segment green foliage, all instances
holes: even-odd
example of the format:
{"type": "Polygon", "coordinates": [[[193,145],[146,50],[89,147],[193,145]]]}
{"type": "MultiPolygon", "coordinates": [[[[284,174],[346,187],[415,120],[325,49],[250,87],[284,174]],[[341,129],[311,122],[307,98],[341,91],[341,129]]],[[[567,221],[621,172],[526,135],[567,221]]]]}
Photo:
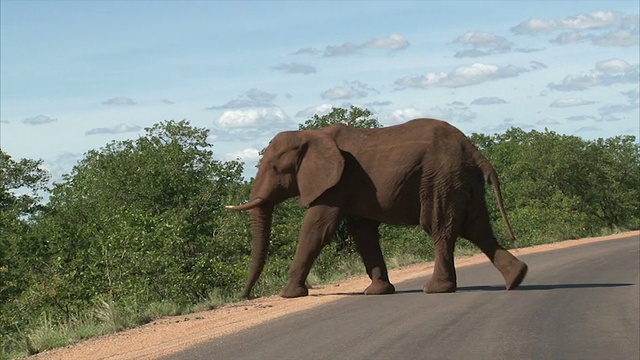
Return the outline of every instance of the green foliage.
{"type": "MultiPolygon", "coordinates": [[[[638,223],[640,203],[640,163],[639,146],[634,136],[620,136],[592,141],[585,140],[575,136],[561,135],[551,131],[540,132],[534,131],[527,132],[513,127],[502,134],[489,135],[473,134],[470,138],[494,165],[499,173],[507,210],[517,235],[526,241],[536,242],[582,236],[594,233],[601,228],[613,228],[617,226],[630,226],[638,223]]],[[[504,227],[495,208],[495,200],[487,197],[487,202],[494,211],[494,228],[501,235],[504,227]]]]}
{"type": "Polygon", "coordinates": [[[14,160],[11,156],[0,149],[0,295],[0,337],[10,331],[7,324],[20,315],[7,311],[6,304],[12,300],[22,295],[27,290],[32,278],[31,266],[38,266],[33,255],[41,252],[38,245],[23,240],[30,237],[32,232],[33,217],[44,211],[45,207],[40,204],[40,192],[46,190],[46,184],[49,178],[48,172],[41,168],[42,160],[37,161],[26,159],[14,160]]]}
{"type": "Polygon", "coordinates": [[[343,124],[360,128],[379,128],[381,126],[377,119],[370,117],[374,114],[369,110],[351,106],[351,109],[337,108],[332,108],[332,111],[327,114],[320,116],[316,114],[310,119],[306,120],[304,124],[299,124],[299,130],[319,129],[325,127],[336,124],[343,124]]]}
{"type": "Polygon", "coordinates": [[[56,185],[52,191],[51,206],[55,214],[50,225],[56,229],[51,235],[51,254],[59,254],[52,263],[52,277],[62,279],[58,293],[66,304],[92,301],[97,296],[108,294],[114,299],[134,298],[143,301],[170,299],[177,301],[193,301],[204,297],[213,287],[233,287],[238,279],[238,271],[229,265],[229,261],[242,256],[243,251],[226,238],[241,238],[243,234],[230,234],[225,219],[229,214],[222,207],[237,194],[241,179],[242,165],[236,162],[223,163],[213,160],[210,145],[206,142],[207,130],[190,128],[185,121],[177,123],[166,122],[147,129],[147,135],[135,141],[114,142],[99,151],[91,151],[73,170],[64,183],[56,185]],[[67,289],[66,284],[75,284],[67,289]]]}
{"type": "MultiPolygon", "coordinates": [[[[42,311],[47,311],[51,320],[65,322],[101,301],[113,303],[116,309],[125,304],[138,304],[132,313],[143,311],[146,304],[161,301],[193,303],[205,298],[214,289],[234,290],[244,278],[248,238],[246,214],[228,212],[223,205],[237,202],[248,190],[241,177],[242,163],[213,161],[207,130],[190,127],[186,121],[168,121],[146,129],[147,134],[139,139],[108,143],[103,149],[90,151],[51,191],[49,210],[35,217],[29,232],[24,232],[12,253],[25,264],[22,269],[30,286],[3,303],[3,314],[13,314],[11,318],[1,317],[3,333],[29,325],[29,321],[42,311]]],[[[114,328],[120,328],[132,325],[125,323],[114,328]]]]}

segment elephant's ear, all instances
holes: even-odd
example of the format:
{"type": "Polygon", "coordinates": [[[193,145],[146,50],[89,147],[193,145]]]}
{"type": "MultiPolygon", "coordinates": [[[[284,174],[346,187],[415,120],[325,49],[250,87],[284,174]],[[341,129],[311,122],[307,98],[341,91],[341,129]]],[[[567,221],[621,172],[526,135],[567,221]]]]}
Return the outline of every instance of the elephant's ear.
{"type": "Polygon", "coordinates": [[[300,195],[300,205],[306,207],[324,192],[338,183],[342,175],[344,167],[344,159],[337,145],[333,139],[327,135],[319,132],[309,132],[308,139],[307,148],[299,165],[297,176],[297,182],[300,195]]]}

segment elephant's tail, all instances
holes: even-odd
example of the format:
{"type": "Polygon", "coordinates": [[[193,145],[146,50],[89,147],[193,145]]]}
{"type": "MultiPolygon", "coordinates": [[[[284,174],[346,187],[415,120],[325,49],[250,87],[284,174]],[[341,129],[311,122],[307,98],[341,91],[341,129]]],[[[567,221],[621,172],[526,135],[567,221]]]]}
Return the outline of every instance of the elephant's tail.
{"type": "Polygon", "coordinates": [[[494,168],[489,162],[481,153],[477,152],[476,160],[484,175],[485,182],[491,185],[495,191],[498,207],[506,226],[507,233],[512,243],[515,243],[516,239],[507,216],[504,206],[502,194],[500,185],[497,173],[494,168]]]}
{"type": "Polygon", "coordinates": [[[499,210],[504,221],[506,226],[507,233],[511,241],[515,243],[516,239],[507,216],[504,206],[503,199],[497,173],[491,165],[491,170],[485,174],[485,181],[493,186],[494,192],[495,190],[499,210]]]}

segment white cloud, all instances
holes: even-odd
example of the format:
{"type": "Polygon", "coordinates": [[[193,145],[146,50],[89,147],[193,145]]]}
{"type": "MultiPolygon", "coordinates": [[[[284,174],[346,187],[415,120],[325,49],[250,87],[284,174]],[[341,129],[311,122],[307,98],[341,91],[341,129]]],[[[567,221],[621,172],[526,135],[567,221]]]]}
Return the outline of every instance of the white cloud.
{"type": "Polygon", "coordinates": [[[471,105],[486,105],[503,104],[507,103],[507,101],[501,98],[497,97],[482,97],[476,99],[471,102],[471,105]]]}
{"type": "Polygon", "coordinates": [[[589,14],[580,14],[562,19],[530,19],[522,22],[510,30],[516,34],[527,34],[532,35],[567,30],[596,30],[629,25],[634,25],[638,23],[638,16],[634,15],[626,16],[618,12],[610,11],[599,11],[589,14]]]}
{"type": "Polygon", "coordinates": [[[448,104],[446,105],[456,108],[462,108],[466,109],[467,107],[465,103],[460,101],[454,101],[448,104]]]}
{"type": "Polygon", "coordinates": [[[624,73],[628,72],[634,68],[627,62],[623,60],[617,59],[611,59],[609,60],[603,61],[596,63],[596,70],[607,74],[624,73]]]}
{"type": "Polygon", "coordinates": [[[412,106],[408,107],[397,109],[386,115],[381,117],[383,122],[390,124],[396,124],[401,123],[418,118],[431,118],[444,120],[449,122],[466,123],[472,122],[477,118],[477,114],[465,108],[452,108],[434,107],[427,109],[420,109],[412,106]]]}
{"type": "Polygon", "coordinates": [[[581,99],[571,98],[568,98],[564,99],[560,99],[556,100],[548,106],[552,107],[561,108],[579,106],[585,105],[589,105],[595,103],[594,101],[590,101],[581,99]]]}
{"type": "Polygon", "coordinates": [[[494,54],[507,52],[511,50],[512,44],[506,38],[489,33],[487,32],[478,31],[474,32],[468,32],[460,36],[452,42],[472,48],[462,51],[456,52],[455,56],[456,58],[484,56],[494,54]]]}
{"type": "Polygon", "coordinates": [[[303,64],[297,63],[282,63],[271,68],[273,69],[281,71],[292,74],[306,74],[304,75],[315,73],[317,72],[316,68],[310,65],[303,64]]]}
{"type": "Polygon", "coordinates": [[[515,52],[526,53],[530,53],[537,52],[545,50],[545,48],[523,48],[519,47],[514,49],[515,52]]]}
{"type": "Polygon", "coordinates": [[[532,70],[546,69],[547,67],[547,65],[541,62],[537,61],[530,61],[530,66],[532,70]]]}
{"type": "Polygon", "coordinates": [[[484,51],[477,49],[469,49],[465,50],[459,51],[454,54],[455,59],[456,58],[470,58],[481,57],[490,55],[492,54],[488,51],[484,51]]]}
{"type": "Polygon", "coordinates": [[[386,49],[392,51],[398,51],[406,48],[410,45],[407,39],[398,34],[392,34],[387,37],[377,38],[361,44],[357,44],[353,42],[346,42],[340,45],[332,45],[325,47],[324,51],[308,47],[296,51],[293,55],[310,55],[323,54],[324,57],[336,57],[352,55],[363,49],[386,49]]]}
{"type": "Polygon", "coordinates": [[[639,15],[625,15],[621,13],[612,11],[601,11],[588,14],[582,14],[562,19],[531,19],[523,22],[511,29],[513,33],[535,35],[563,31],[549,42],[559,45],[565,45],[578,42],[589,42],[595,46],[608,47],[620,47],[637,46],[640,42],[640,31],[638,25],[639,15]]]}
{"type": "Polygon", "coordinates": [[[106,105],[121,106],[126,106],[133,105],[137,104],[131,99],[126,97],[116,97],[108,99],[102,102],[102,104],[106,105]]]}
{"type": "Polygon", "coordinates": [[[269,107],[273,106],[272,102],[277,96],[277,95],[265,92],[261,90],[253,88],[246,92],[245,95],[247,98],[240,97],[236,99],[228,101],[228,102],[222,105],[216,106],[212,106],[205,109],[205,110],[232,109],[237,109],[257,107],[269,107]]]}
{"type": "Polygon", "coordinates": [[[368,108],[375,107],[380,107],[392,105],[394,103],[391,101],[373,101],[375,102],[370,102],[366,104],[367,109],[368,108]]]}
{"type": "Polygon", "coordinates": [[[208,141],[214,142],[216,141],[231,142],[254,142],[261,139],[271,139],[277,132],[285,130],[293,130],[294,126],[291,124],[282,124],[280,125],[275,125],[258,127],[236,128],[221,128],[219,127],[210,129],[210,136],[208,137],[208,141]]]}
{"type": "Polygon", "coordinates": [[[273,101],[276,97],[276,95],[265,92],[258,89],[253,88],[253,89],[248,90],[247,95],[251,100],[262,103],[269,103],[273,101]]]}
{"type": "Polygon", "coordinates": [[[370,95],[380,93],[376,90],[363,83],[358,81],[353,81],[351,82],[345,82],[344,86],[338,86],[331,89],[327,90],[321,94],[322,98],[330,100],[336,100],[341,99],[346,100],[351,99],[362,98],[370,95]]]}
{"type": "Polygon", "coordinates": [[[468,32],[458,37],[453,43],[459,43],[463,45],[470,46],[477,48],[504,49],[511,49],[511,44],[506,38],[499,36],[487,32],[479,31],[474,32],[468,32]]]}
{"type": "Polygon", "coordinates": [[[587,132],[592,133],[601,133],[604,131],[601,128],[593,126],[584,126],[586,127],[582,127],[576,130],[575,133],[583,133],[587,132]]]}
{"type": "Polygon", "coordinates": [[[375,39],[366,43],[362,45],[363,48],[388,49],[394,51],[400,50],[405,48],[409,46],[408,40],[402,36],[397,34],[392,34],[387,37],[375,39]]]}
{"type": "Polygon", "coordinates": [[[554,39],[549,42],[555,43],[559,45],[564,45],[581,41],[582,41],[588,38],[587,37],[582,35],[580,32],[576,31],[571,31],[573,32],[564,32],[560,34],[554,39]]]}
{"type": "Polygon", "coordinates": [[[63,152],[55,157],[54,161],[45,161],[46,166],[47,164],[47,169],[51,175],[51,180],[54,182],[61,182],[63,175],[68,173],[83,157],[83,153],[77,153],[63,152]]]}
{"type": "Polygon", "coordinates": [[[511,128],[519,128],[524,130],[528,130],[533,128],[533,126],[529,124],[516,122],[511,118],[507,118],[502,121],[504,122],[494,125],[488,125],[481,128],[482,133],[502,133],[511,128]]]}
{"type": "Polygon", "coordinates": [[[245,149],[238,151],[226,154],[226,158],[230,160],[240,159],[245,162],[256,162],[260,157],[259,152],[260,150],[253,148],[245,148],[245,149]]]}
{"type": "Polygon", "coordinates": [[[226,103],[222,105],[216,106],[212,106],[205,109],[206,110],[214,110],[237,109],[244,108],[257,107],[265,105],[270,105],[268,104],[264,104],[248,99],[239,98],[239,99],[230,100],[226,103]]]}
{"type": "MultiPolygon", "coordinates": [[[[229,161],[239,161],[244,163],[244,174],[245,180],[255,175],[255,170],[259,161],[261,157],[259,153],[261,151],[253,147],[249,147],[242,150],[237,151],[228,153],[225,154],[224,158],[229,161]]],[[[268,136],[272,136],[276,134],[274,133],[268,136]]],[[[266,147],[266,140],[265,145],[266,147]]]]}
{"type": "Polygon", "coordinates": [[[560,34],[550,42],[560,45],[564,45],[584,41],[588,41],[597,46],[608,47],[620,47],[637,46],[640,42],[640,35],[639,28],[635,27],[634,29],[614,29],[597,34],[587,34],[578,31],[564,32],[560,34]]]}
{"type": "Polygon", "coordinates": [[[280,107],[274,106],[269,107],[262,107],[239,109],[224,111],[218,120],[215,121],[216,125],[222,128],[240,128],[257,127],[267,127],[275,125],[281,125],[289,123],[289,119],[285,112],[280,107]]]}
{"type": "Polygon", "coordinates": [[[611,104],[602,107],[598,109],[598,112],[602,117],[605,121],[611,117],[614,114],[635,110],[639,109],[637,105],[623,104],[611,104]]]}
{"type": "Polygon", "coordinates": [[[566,118],[566,120],[571,121],[577,121],[575,122],[584,121],[595,121],[598,119],[592,116],[578,115],[580,116],[571,116],[566,118]]]}
{"type": "Polygon", "coordinates": [[[132,132],[138,132],[142,127],[135,125],[120,124],[113,127],[94,128],[86,132],[85,131],[85,135],[109,134],[116,134],[132,132]]]}
{"type": "Polygon", "coordinates": [[[393,112],[385,116],[384,117],[384,121],[389,124],[397,124],[405,122],[411,120],[411,119],[427,117],[426,111],[410,106],[412,107],[407,107],[394,110],[393,112]]]}
{"type": "Polygon", "coordinates": [[[175,104],[175,102],[167,99],[162,99],[161,102],[165,104],[171,105],[175,104]]]}
{"type": "Polygon", "coordinates": [[[322,104],[315,106],[309,107],[296,113],[295,117],[311,118],[314,114],[316,114],[320,116],[325,115],[331,112],[334,107],[337,107],[335,106],[336,105],[324,103],[326,104],[322,104]]]}
{"type": "Polygon", "coordinates": [[[623,47],[632,46],[637,46],[640,42],[640,29],[637,25],[633,30],[621,29],[615,29],[600,35],[593,35],[589,36],[589,40],[595,45],[602,46],[619,46],[623,47]]]}
{"type": "Polygon", "coordinates": [[[557,120],[549,118],[545,118],[536,122],[537,125],[556,125],[560,124],[557,120]]]}
{"type": "Polygon", "coordinates": [[[328,46],[325,48],[324,55],[326,57],[334,57],[350,55],[356,52],[361,47],[351,42],[346,42],[341,45],[335,46],[328,46]]]}
{"type": "Polygon", "coordinates": [[[57,121],[57,119],[49,117],[49,116],[42,115],[38,115],[32,117],[26,118],[22,120],[23,123],[31,125],[40,125],[57,121]]]}
{"type": "Polygon", "coordinates": [[[440,73],[430,72],[423,75],[405,77],[396,81],[395,84],[402,88],[409,88],[450,87],[454,88],[474,85],[503,78],[516,77],[520,74],[530,70],[512,65],[502,66],[480,63],[476,63],[469,66],[462,66],[455,69],[451,73],[439,72],[440,73]]]}
{"type": "Polygon", "coordinates": [[[640,105],[640,95],[639,86],[634,89],[626,92],[621,93],[630,99],[629,100],[629,104],[633,105],[638,106],[640,105]]]}
{"type": "Polygon", "coordinates": [[[452,121],[462,122],[467,123],[472,122],[477,119],[477,114],[469,110],[464,110],[464,111],[458,114],[454,114],[452,118],[452,121]]]}
{"type": "Polygon", "coordinates": [[[584,90],[590,87],[599,86],[606,86],[621,83],[637,83],[639,75],[638,65],[634,66],[623,60],[617,59],[612,59],[603,61],[597,63],[595,69],[590,70],[589,72],[566,76],[560,84],[551,83],[547,86],[551,89],[562,91],[575,91],[584,90]]]}
{"type": "Polygon", "coordinates": [[[321,51],[314,48],[308,47],[306,48],[300,49],[298,50],[294,53],[291,55],[317,55],[321,53],[321,51]]]}

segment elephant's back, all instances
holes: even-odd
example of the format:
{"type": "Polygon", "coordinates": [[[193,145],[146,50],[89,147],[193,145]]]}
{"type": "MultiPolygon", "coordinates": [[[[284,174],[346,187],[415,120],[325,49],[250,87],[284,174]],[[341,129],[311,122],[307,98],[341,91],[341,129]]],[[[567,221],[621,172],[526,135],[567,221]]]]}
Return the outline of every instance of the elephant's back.
{"type": "Polygon", "coordinates": [[[351,159],[349,173],[345,176],[351,184],[349,188],[364,194],[357,204],[369,209],[376,215],[385,218],[375,219],[383,222],[409,225],[418,223],[421,199],[418,195],[428,187],[435,185],[440,188],[453,187],[449,190],[466,192],[470,189],[463,189],[466,181],[478,175],[478,169],[474,162],[473,150],[477,152],[467,137],[457,129],[446,122],[432,119],[416,119],[400,125],[374,129],[358,129],[343,127],[335,138],[338,145],[351,159]],[[376,193],[375,203],[369,201],[366,194],[376,193]]]}

